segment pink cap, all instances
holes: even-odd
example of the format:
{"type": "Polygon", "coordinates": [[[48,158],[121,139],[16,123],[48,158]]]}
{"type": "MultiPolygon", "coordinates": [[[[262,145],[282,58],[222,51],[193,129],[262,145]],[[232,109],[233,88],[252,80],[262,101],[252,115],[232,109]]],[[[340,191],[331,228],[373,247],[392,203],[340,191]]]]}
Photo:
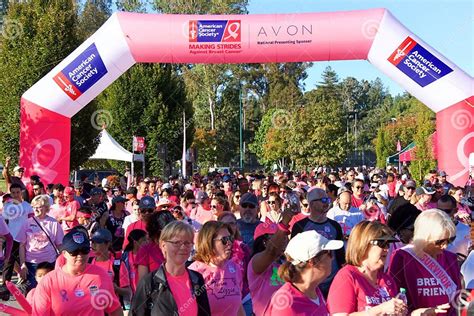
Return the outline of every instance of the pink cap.
{"type": "Polygon", "coordinates": [[[73,188],[68,186],[68,188],[67,186],[64,190],[64,195],[74,195],[75,193],[74,189],[73,188]]]}
{"type": "Polygon", "coordinates": [[[254,240],[255,240],[259,237],[265,234],[274,234],[278,231],[278,227],[276,223],[262,222],[264,223],[260,223],[256,228],[254,234],[254,240]]]}

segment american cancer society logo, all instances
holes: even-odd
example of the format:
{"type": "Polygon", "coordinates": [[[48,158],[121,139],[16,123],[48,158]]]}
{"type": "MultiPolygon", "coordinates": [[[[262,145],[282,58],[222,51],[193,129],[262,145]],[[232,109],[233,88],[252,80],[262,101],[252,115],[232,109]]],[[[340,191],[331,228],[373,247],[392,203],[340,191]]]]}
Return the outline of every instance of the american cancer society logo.
{"type": "Polygon", "coordinates": [[[189,20],[189,42],[241,42],[241,20],[189,20]]]}
{"type": "Polygon", "coordinates": [[[424,87],[448,74],[454,70],[448,66],[443,62],[423,47],[410,37],[407,37],[391,55],[387,60],[422,87],[424,87]]]}
{"type": "Polygon", "coordinates": [[[57,85],[73,100],[75,100],[84,93],[106,74],[107,74],[107,70],[96,47],[95,42],[77,57],[67,66],[53,78],[57,85]]]}

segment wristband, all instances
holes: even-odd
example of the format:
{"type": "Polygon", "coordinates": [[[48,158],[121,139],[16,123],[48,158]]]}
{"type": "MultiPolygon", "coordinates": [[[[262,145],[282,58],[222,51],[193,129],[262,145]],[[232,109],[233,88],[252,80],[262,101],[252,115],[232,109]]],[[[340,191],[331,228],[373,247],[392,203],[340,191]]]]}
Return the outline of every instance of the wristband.
{"type": "Polygon", "coordinates": [[[286,225],[281,222],[279,223],[278,224],[279,231],[280,230],[284,232],[289,235],[290,233],[289,225],[286,225]]]}

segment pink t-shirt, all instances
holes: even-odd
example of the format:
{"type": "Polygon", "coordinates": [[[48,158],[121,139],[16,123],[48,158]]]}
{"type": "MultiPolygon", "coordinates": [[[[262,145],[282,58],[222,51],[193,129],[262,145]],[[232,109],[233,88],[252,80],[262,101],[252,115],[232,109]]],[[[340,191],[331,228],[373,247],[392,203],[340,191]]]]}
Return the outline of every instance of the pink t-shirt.
{"type": "Polygon", "coordinates": [[[179,316],[185,315],[188,316],[198,316],[198,308],[196,300],[193,296],[192,290],[192,286],[187,269],[184,274],[180,276],[173,276],[166,271],[166,278],[177,307],[179,316]]]}
{"type": "MultiPolygon", "coordinates": [[[[427,307],[432,307],[450,302],[449,298],[445,293],[443,286],[439,285],[438,280],[419,262],[410,254],[401,248],[395,251],[389,268],[389,272],[399,287],[406,288],[407,292],[408,303],[410,311],[418,308],[427,307]]],[[[456,254],[445,250],[435,259],[438,263],[447,273],[452,280],[457,286],[457,290],[461,289],[460,270],[457,260],[456,254]]],[[[442,314],[449,316],[456,315],[455,309],[451,308],[447,314],[442,314]]]]}
{"type": "Polygon", "coordinates": [[[26,255],[26,262],[34,263],[49,262],[55,262],[57,254],[54,248],[45,233],[37,223],[35,220],[36,219],[46,232],[53,243],[57,246],[61,245],[64,234],[60,224],[53,218],[47,215],[44,219],[34,218],[28,218],[18,235],[18,242],[25,243],[26,255]]]}
{"type": "Polygon", "coordinates": [[[129,275],[124,263],[119,260],[114,258],[112,254],[108,261],[96,261],[96,258],[93,259],[91,263],[92,264],[96,266],[101,267],[110,277],[112,281],[113,282],[114,282],[115,276],[114,269],[113,265],[117,264],[117,267],[119,263],[120,264],[120,268],[119,273],[120,274],[119,281],[120,284],[118,286],[122,288],[130,286],[130,282],[129,275]]]}
{"type": "Polygon", "coordinates": [[[53,270],[45,276],[43,278],[38,285],[34,294],[32,307],[33,311],[32,315],[45,316],[50,315],[75,316],[80,315],[99,316],[103,316],[104,312],[110,313],[120,308],[120,303],[114,292],[113,285],[110,278],[104,270],[94,265],[88,265],[82,275],[74,276],[64,272],[62,268],[53,270]]]}
{"type": "Polygon", "coordinates": [[[147,267],[149,272],[157,270],[164,261],[164,257],[159,245],[153,242],[149,242],[142,245],[138,251],[135,260],[135,265],[142,265],[147,267]]]}
{"type": "Polygon", "coordinates": [[[60,218],[65,216],[66,208],[66,206],[62,204],[55,204],[57,203],[50,205],[50,210],[48,214],[49,216],[54,218],[57,220],[60,218]]]}
{"type": "Polygon", "coordinates": [[[261,274],[256,274],[253,269],[252,265],[254,258],[252,258],[248,265],[247,274],[249,286],[250,293],[252,298],[252,304],[255,315],[259,316],[263,315],[264,310],[270,300],[272,296],[285,282],[279,277],[278,273],[278,269],[279,265],[274,262],[261,274]]]}
{"type": "MultiPolygon", "coordinates": [[[[3,217],[0,214],[0,236],[4,236],[10,234],[10,232],[8,226],[5,221],[3,217]]],[[[3,260],[4,258],[4,256],[3,251],[0,251],[0,260],[3,260]]]]}
{"type": "Polygon", "coordinates": [[[136,291],[138,280],[138,273],[137,266],[135,263],[136,254],[134,254],[131,250],[128,254],[129,271],[130,286],[131,284],[132,293],[135,293],[136,291]]]}
{"type": "Polygon", "coordinates": [[[329,316],[328,310],[322,294],[318,288],[316,288],[317,299],[311,299],[306,296],[297,289],[290,283],[286,283],[274,293],[265,310],[264,316],[329,316]]]}
{"type": "Polygon", "coordinates": [[[214,219],[213,214],[211,210],[207,210],[202,207],[203,206],[198,206],[194,215],[193,213],[190,214],[190,218],[195,220],[201,224],[203,224],[214,219]]]}
{"type": "Polygon", "coordinates": [[[67,217],[73,214],[74,214],[74,220],[72,221],[65,221],[64,224],[63,229],[68,230],[74,227],[79,225],[79,223],[77,219],[77,212],[80,208],[80,205],[78,201],[74,200],[73,201],[67,202],[65,208],[65,217],[67,217]]]}
{"type": "Polygon", "coordinates": [[[34,294],[36,290],[36,288],[32,288],[34,289],[31,289],[28,293],[26,297],[26,299],[31,306],[33,303],[34,294]]]}
{"type": "Polygon", "coordinates": [[[330,313],[346,313],[361,312],[369,310],[369,309],[393,298],[397,295],[398,291],[395,281],[386,273],[380,271],[377,278],[377,287],[373,286],[357,268],[351,265],[347,265],[338,271],[331,285],[328,295],[328,305],[330,313]]]}
{"type": "Polygon", "coordinates": [[[221,267],[214,267],[198,261],[193,262],[189,267],[189,268],[202,274],[206,286],[207,294],[211,310],[211,314],[214,316],[231,316],[236,315],[242,303],[241,302],[242,277],[241,270],[236,263],[229,260],[221,267]]]}

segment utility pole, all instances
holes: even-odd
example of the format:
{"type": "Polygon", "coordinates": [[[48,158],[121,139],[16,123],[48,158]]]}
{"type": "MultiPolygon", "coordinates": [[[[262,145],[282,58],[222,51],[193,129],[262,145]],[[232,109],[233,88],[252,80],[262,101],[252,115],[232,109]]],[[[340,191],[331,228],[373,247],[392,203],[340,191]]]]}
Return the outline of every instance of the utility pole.
{"type": "Polygon", "coordinates": [[[239,101],[239,124],[240,144],[240,161],[239,166],[242,173],[243,170],[243,129],[242,122],[243,108],[242,91],[242,87],[240,84],[239,101]]]}

